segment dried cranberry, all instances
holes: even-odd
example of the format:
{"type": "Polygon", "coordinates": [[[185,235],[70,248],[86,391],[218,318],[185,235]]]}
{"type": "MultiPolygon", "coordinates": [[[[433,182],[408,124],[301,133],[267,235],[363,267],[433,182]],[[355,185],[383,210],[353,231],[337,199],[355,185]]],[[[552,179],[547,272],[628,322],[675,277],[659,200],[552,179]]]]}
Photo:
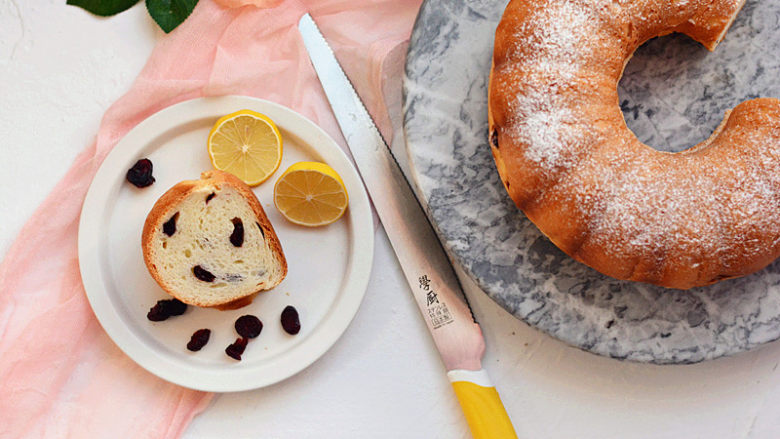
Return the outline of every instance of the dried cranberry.
{"type": "Polygon", "coordinates": [[[171,315],[165,310],[165,306],[160,301],[156,304],[148,311],[147,316],[148,320],[156,322],[162,321],[167,319],[171,315]]]}
{"type": "Polygon", "coordinates": [[[216,277],[210,272],[204,269],[199,265],[195,265],[192,270],[195,277],[202,281],[207,282],[213,282],[216,277]]]}
{"type": "Polygon", "coordinates": [[[292,335],[296,334],[300,331],[301,327],[298,313],[296,309],[292,306],[286,306],[282,312],[281,317],[281,323],[284,330],[288,333],[292,335]]]}
{"type": "Polygon", "coordinates": [[[205,202],[207,205],[211,199],[212,199],[217,195],[213,192],[206,197],[205,202]]]}
{"type": "Polygon", "coordinates": [[[176,232],[176,222],[180,212],[176,212],[170,219],[163,224],[163,233],[170,237],[171,236],[176,232]]]}
{"type": "Polygon", "coordinates": [[[256,223],[260,231],[262,236],[263,236],[263,239],[265,239],[265,234],[264,230],[261,225],[257,222],[256,223]]]}
{"type": "Polygon", "coordinates": [[[243,243],[244,239],[244,232],[243,223],[241,219],[237,217],[231,219],[234,226],[234,230],[230,236],[230,242],[236,247],[241,247],[243,243]]]}
{"type": "Polygon", "coordinates": [[[248,338],[238,338],[235,342],[228,346],[225,350],[226,354],[232,358],[236,360],[241,361],[241,357],[246,347],[248,342],[248,338]]]}
{"type": "Polygon", "coordinates": [[[193,333],[190,340],[187,345],[187,349],[194,352],[200,350],[208,343],[210,336],[211,331],[208,329],[199,329],[193,333]]]}
{"type": "Polygon", "coordinates": [[[239,335],[246,338],[256,338],[261,332],[263,328],[263,324],[256,316],[252,315],[245,315],[238,318],[235,323],[235,328],[239,335]]]}
{"type": "Polygon", "coordinates": [[[165,300],[160,302],[164,302],[165,308],[170,316],[176,316],[184,314],[187,308],[186,304],[174,298],[175,299],[165,300]]]}
{"type": "Polygon", "coordinates": [[[151,321],[163,321],[172,316],[177,316],[182,314],[187,310],[187,305],[177,299],[170,299],[168,300],[160,300],[151,308],[147,314],[147,318],[151,321]]]}
{"type": "Polygon", "coordinates": [[[139,188],[147,187],[156,181],[152,175],[153,166],[152,163],[149,159],[144,158],[139,160],[127,171],[126,178],[132,184],[139,188]]]}

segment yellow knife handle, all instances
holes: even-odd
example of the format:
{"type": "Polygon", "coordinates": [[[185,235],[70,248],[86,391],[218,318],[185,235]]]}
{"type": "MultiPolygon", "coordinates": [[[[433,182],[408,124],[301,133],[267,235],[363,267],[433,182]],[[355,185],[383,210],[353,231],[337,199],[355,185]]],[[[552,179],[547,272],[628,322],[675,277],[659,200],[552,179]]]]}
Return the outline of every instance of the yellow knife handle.
{"type": "Polygon", "coordinates": [[[461,406],[474,439],[518,439],[510,419],[495,388],[490,381],[489,377],[484,369],[478,371],[460,370],[454,370],[447,373],[461,406]]]}

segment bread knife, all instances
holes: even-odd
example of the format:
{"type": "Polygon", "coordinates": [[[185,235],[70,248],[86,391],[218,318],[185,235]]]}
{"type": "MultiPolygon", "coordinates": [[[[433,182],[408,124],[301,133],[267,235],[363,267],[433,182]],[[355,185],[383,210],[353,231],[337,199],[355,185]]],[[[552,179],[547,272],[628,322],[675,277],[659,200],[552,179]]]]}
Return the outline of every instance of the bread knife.
{"type": "Polygon", "coordinates": [[[338,62],[332,50],[309,14],[304,14],[298,23],[304,44],[368,192],[401,266],[402,270],[446,368],[448,377],[463,410],[473,437],[477,439],[494,439],[517,438],[514,429],[498,394],[481,362],[485,347],[482,331],[474,318],[450,261],[409,183],[360,98],[338,62]]]}

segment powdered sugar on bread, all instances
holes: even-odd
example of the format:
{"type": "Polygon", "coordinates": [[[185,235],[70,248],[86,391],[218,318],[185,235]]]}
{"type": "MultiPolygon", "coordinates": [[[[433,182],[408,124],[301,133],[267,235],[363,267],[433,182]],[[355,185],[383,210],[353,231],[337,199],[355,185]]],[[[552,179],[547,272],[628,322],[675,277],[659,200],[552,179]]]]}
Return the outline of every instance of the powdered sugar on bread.
{"type": "Polygon", "coordinates": [[[500,175],[510,195],[532,221],[566,253],[613,277],[644,281],[677,288],[687,288],[749,273],[765,266],[780,254],[780,100],[758,99],[738,105],[712,138],[680,154],[662,153],[642,144],[626,127],[618,105],[617,84],[625,64],[637,46],[649,38],[675,31],[685,32],[713,50],[742,4],[737,0],[670,2],[658,0],[621,1],[605,0],[515,0],[510,3],[498,29],[491,77],[489,115],[494,152],[500,175]]]}

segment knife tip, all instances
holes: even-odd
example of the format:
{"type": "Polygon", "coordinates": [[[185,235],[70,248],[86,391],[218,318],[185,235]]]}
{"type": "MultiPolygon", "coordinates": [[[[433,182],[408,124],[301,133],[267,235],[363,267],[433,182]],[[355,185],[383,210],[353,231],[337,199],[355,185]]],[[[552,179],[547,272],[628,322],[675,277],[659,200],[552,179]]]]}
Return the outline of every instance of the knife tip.
{"type": "Polygon", "coordinates": [[[314,24],[312,18],[308,12],[305,12],[300,18],[298,23],[298,27],[300,28],[307,25],[312,24],[314,24]]]}

